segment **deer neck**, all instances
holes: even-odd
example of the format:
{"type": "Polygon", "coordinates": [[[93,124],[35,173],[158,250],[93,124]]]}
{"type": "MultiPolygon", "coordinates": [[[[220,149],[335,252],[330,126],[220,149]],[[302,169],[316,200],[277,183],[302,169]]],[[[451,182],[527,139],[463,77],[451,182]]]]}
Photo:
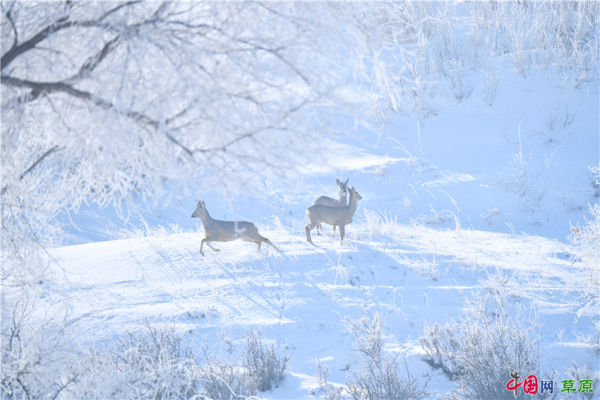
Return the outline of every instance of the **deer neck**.
{"type": "Polygon", "coordinates": [[[348,205],[346,206],[351,210],[352,214],[354,213],[357,207],[358,199],[355,198],[357,197],[351,196],[350,195],[350,200],[348,205]]]}
{"type": "Polygon", "coordinates": [[[341,192],[339,198],[339,204],[340,206],[344,206],[348,205],[347,198],[347,196],[345,192],[341,192]]]}
{"type": "Polygon", "coordinates": [[[209,224],[213,222],[213,220],[209,214],[208,211],[205,210],[204,212],[200,214],[200,218],[203,224],[205,225],[209,224]]]}

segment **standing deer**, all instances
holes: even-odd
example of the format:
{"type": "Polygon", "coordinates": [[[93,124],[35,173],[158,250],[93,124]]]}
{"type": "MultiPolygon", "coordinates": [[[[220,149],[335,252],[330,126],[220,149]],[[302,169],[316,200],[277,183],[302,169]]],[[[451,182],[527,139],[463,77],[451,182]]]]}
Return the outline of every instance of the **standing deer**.
{"type": "Polygon", "coordinates": [[[201,242],[200,254],[204,256],[202,249],[205,242],[214,252],[221,251],[213,247],[209,242],[225,242],[240,239],[246,241],[253,242],[258,245],[258,250],[260,250],[262,241],[274,247],[279,252],[281,251],[268,239],[260,235],[257,228],[253,223],[245,221],[224,221],[213,219],[209,214],[206,208],[204,201],[197,200],[196,208],[191,216],[193,218],[200,218],[204,229],[205,235],[201,242]]]}
{"type": "MultiPolygon", "coordinates": [[[[349,179],[348,177],[345,182],[343,182],[336,178],[336,182],[339,188],[339,200],[326,196],[320,196],[314,201],[313,205],[322,205],[334,207],[342,207],[347,205],[347,196],[348,188],[347,186],[349,179]]],[[[322,230],[322,226],[319,224],[317,227],[317,233],[322,230]]],[[[336,227],[334,224],[333,229],[333,234],[335,234],[336,227]]]]}
{"type": "Polygon", "coordinates": [[[362,199],[359,193],[351,186],[348,190],[350,195],[349,199],[349,203],[347,206],[337,207],[322,205],[314,205],[308,208],[306,214],[309,220],[309,223],[305,229],[308,242],[313,243],[311,238],[310,231],[321,223],[323,222],[335,226],[339,226],[342,245],[345,233],[345,225],[350,224],[352,221],[354,213],[355,213],[358,201],[362,199]]]}

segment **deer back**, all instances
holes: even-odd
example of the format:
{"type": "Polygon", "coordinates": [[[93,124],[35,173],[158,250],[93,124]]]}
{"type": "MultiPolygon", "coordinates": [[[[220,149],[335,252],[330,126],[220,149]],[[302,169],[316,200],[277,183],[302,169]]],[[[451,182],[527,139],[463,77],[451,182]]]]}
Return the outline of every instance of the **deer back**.
{"type": "Polygon", "coordinates": [[[320,196],[314,201],[313,205],[321,205],[333,207],[338,207],[341,205],[340,204],[339,200],[326,196],[320,196]]]}
{"type": "Polygon", "coordinates": [[[258,230],[253,223],[246,221],[224,221],[211,219],[211,221],[207,221],[207,223],[203,223],[206,235],[212,238],[217,238],[220,240],[233,240],[241,237],[258,238],[258,230]]]}

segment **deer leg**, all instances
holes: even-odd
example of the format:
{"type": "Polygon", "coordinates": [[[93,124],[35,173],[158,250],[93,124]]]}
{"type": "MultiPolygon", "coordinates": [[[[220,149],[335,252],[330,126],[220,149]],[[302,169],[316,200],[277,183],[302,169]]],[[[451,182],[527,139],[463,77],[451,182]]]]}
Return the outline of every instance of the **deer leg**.
{"type": "Polygon", "coordinates": [[[310,233],[311,230],[314,226],[310,223],[305,227],[305,230],[308,243],[309,241],[312,245],[313,244],[310,233]]]}
{"type": "Polygon", "coordinates": [[[261,235],[261,241],[266,243],[273,247],[276,250],[280,253],[281,253],[281,250],[276,246],[268,239],[266,237],[262,237],[261,235]]]}
{"type": "Polygon", "coordinates": [[[258,247],[257,251],[260,251],[261,249],[262,242],[261,240],[258,240],[254,242],[256,243],[258,247]]]}
{"type": "Polygon", "coordinates": [[[333,236],[335,236],[336,229],[336,225],[333,225],[333,236]]]}
{"type": "Polygon", "coordinates": [[[204,242],[205,244],[206,238],[203,238],[201,242],[200,253],[203,257],[204,255],[204,254],[202,250],[203,246],[204,242]]]}
{"type": "Polygon", "coordinates": [[[221,250],[214,247],[210,244],[211,243],[207,241],[206,243],[213,251],[218,252],[221,250]]]}
{"type": "Polygon", "coordinates": [[[345,227],[344,225],[340,225],[340,230],[339,228],[340,232],[341,240],[341,244],[343,244],[343,242],[345,234],[345,227]]]}

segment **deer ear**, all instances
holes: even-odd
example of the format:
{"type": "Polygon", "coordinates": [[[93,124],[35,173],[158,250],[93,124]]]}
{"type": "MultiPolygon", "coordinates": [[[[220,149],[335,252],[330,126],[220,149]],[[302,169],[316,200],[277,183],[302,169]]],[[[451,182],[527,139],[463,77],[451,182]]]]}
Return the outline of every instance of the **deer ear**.
{"type": "Polygon", "coordinates": [[[349,180],[349,179],[348,177],[344,183],[344,185],[347,185],[349,180]]]}
{"type": "Polygon", "coordinates": [[[336,182],[339,186],[341,183],[339,179],[336,179],[336,182]]]}

